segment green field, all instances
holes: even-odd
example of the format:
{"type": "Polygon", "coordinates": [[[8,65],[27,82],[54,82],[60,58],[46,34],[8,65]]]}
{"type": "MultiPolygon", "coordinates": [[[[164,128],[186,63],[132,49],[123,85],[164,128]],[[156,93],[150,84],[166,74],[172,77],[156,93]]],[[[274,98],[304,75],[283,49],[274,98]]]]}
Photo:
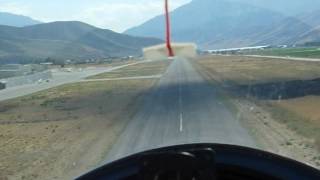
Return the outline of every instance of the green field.
{"type": "Polygon", "coordinates": [[[312,47],[308,48],[276,48],[261,50],[251,51],[245,54],[256,55],[275,56],[288,56],[293,57],[312,58],[320,58],[320,47],[312,47]]]}

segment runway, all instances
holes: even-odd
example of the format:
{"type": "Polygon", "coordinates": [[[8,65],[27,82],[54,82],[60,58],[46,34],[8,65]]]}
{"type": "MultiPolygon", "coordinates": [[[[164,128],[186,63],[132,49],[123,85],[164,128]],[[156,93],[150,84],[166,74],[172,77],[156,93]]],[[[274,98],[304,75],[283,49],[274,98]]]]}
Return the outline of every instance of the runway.
{"type": "Polygon", "coordinates": [[[144,104],[129,123],[108,154],[104,163],[118,159],[137,152],[164,146],[189,143],[215,143],[234,144],[252,147],[256,147],[255,142],[248,132],[240,123],[219,97],[215,87],[209,83],[197,72],[189,61],[185,59],[175,59],[168,68],[152,91],[148,93],[145,99],[144,104]]]}

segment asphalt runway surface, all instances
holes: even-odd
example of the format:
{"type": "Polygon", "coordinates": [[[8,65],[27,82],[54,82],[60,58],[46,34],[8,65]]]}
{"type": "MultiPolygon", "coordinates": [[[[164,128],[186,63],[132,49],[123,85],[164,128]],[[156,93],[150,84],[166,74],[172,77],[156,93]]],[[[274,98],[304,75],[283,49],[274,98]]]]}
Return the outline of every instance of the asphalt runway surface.
{"type": "Polygon", "coordinates": [[[144,103],[127,126],[105,158],[105,163],[142,151],[164,146],[191,143],[214,143],[233,144],[252,147],[257,147],[253,139],[228,108],[217,94],[216,89],[213,85],[209,83],[197,72],[189,61],[185,59],[175,59],[168,68],[159,81],[155,88],[147,94],[144,103]]]}

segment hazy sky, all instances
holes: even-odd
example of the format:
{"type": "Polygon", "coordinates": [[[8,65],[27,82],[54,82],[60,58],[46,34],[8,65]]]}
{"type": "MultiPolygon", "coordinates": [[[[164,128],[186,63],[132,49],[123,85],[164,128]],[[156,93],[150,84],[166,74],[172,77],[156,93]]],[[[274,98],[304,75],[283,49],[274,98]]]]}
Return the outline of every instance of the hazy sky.
{"type": "MultiPolygon", "coordinates": [[[[122,32],[128,28],[139,24],[163,12],[163,0],[0,0],[0,11],[7,12],[29,16],[35,19],[45,22],[72,20],[79,20],[103,28],[111,29],[115,31],[122,32]]],[[[174,9],[192,0],[171,0],[171,9],[174,9]]]]}

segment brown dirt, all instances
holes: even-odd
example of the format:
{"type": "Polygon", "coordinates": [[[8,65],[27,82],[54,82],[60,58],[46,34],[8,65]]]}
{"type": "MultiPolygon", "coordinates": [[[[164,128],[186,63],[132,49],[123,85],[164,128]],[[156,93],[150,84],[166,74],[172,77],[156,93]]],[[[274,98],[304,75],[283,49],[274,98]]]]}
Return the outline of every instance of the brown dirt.
{"type": "Polygon", "coordinates": [[[243,99],[238,99],[237,101],[233,101],[234,105],[236,105],[238,111],[237,116],[241,121],[244,125],[256,139],[261,149],[285,156],[298,161],[303,162],[312,166],[320,169],[320,159],[319,152],[315,146],[315,142],[313,138],[309,138],[301,135],[297,133],[285,124],[278,121],[274,119],[272,112],[267,111],[264,107],[259,106],[254,102],[243,99]]]}
{"type": "Polygon", "coordinates": [[[154,84],[155,80],[123,80],[123,81],[78,83],[61,86],[27,96],[11,100],[0,102],[0,179],[71,179],[89,170],[99,164],[105,157],[109,149],[139,105],[143,96],[154,84]]]}

